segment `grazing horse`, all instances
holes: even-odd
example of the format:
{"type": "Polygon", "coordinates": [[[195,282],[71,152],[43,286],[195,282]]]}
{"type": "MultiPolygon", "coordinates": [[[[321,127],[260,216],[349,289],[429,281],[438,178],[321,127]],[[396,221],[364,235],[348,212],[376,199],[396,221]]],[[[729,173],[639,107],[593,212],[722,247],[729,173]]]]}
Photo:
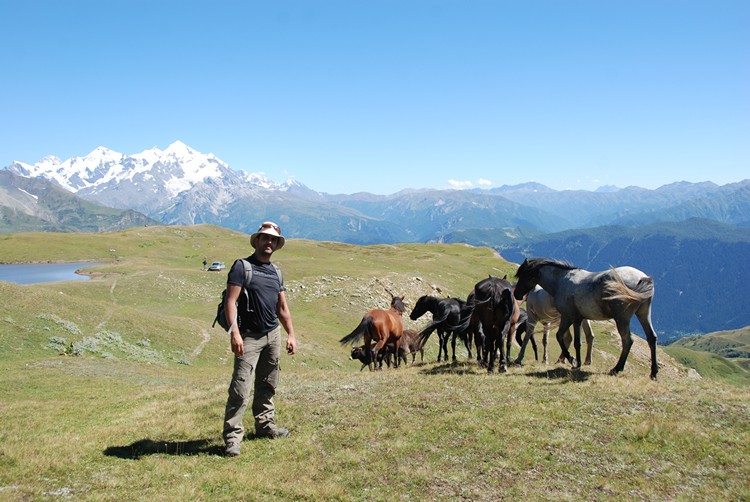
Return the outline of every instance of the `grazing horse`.
{"type": "Polygon", "coordinates": [[[502,344],[505,340],[509,350],[517,321],[520,315],[520,309],[513,297],[513,286],[504,278],[497,278],[491,276],[475,284],[473,305],[471,319],[478,321],[484,334],[484,350],[482,362],[487,366],[488,372],[493,372],[495,360],[499,349],[500,359],[498,366],[500,372],[506,372],[508,363],[506,351],[502,344]]]}
{"type": "Polygon", "coordinates": [[[432,313],[433,321],[421,332],[422,343],[425,343],[433,331],[438,330],[439,344],[438,362],[441,362],[441,354],[445,355],[445,361],[448,361],[448,339],[452,336],[453,361],[457,360],[455,355],[456,337],[461,336],[471,358],[470,344],[465,331],[459,331],[458,327],[461,323],[461,313],[465,303],[462,299],[454,298],[448,298],[442,299],[428,295],[424,295],[418,299],[410,315],[411,320],[416,320],[428,311],[432,313]]]}
{"type": "MultiPolygon", "coordinates": [[[[384,349],[379,352],[376,357],[371,354],[372,359],[376,362],[376,369],[381,371],[384,361],[390,369],[392,359],[395,352],[395,346],[391,343],[385,345],[384,349]]],[[[370,362],[365,350],[365,346],[353,346],[350,356],[350,360],[359,360],[362,364],[359,371],[362,371],[370,362]]],[[[407,362],[402,343],[402,349],[399,357],[406,363],[407,362]]],[[[370,351],[372,352],[374,346],[370,346],[370,351]]]]}
{"type": "MultiPolygon", "coordinates": [[[[403,301],[403,297],[392,296],[390,310],[377,309],[366,312],[358,326],[349,334],[340,339],[341,344],[353,344],[364,338],[364,347],[369,347],[372,341],[376,342],[371,353],[367,352],[368,367],[372,370],[372,359],[377,360],[378,353],[389,343],[393,343],[395,347],[395,354],[399,353],[401,345],[403,331],[402,314],[406,310],[403,301]]],[[[398,367],[399,359],[397,356],[394,366],[398,367]]]]}
{"type": "Polygon", "coordinates": [[[581,325],[584,319],[599,320],[614,319],[622,342],[622,350],[618,361],[611,371],[612,375],[622,372],[633,342],[630,329],[630,321],[634,314],[644,329],[651,354],[651,365],[650,378],[655,380],[658,372],[656,352],[657,337],[651,321],[651,308],[654,292],[653,278],[632,267],[619,267],[600,272],[590,272],[560,261],[543,258],[525,259],[516,272],[518,281],[514,295],[520,300],[538,284],[554,298],[554,304],[561,317],[557,335],[564,357],[576,367],[580,367],[581,325]],[[574,343],[577,359],[573,359],[564,343],[564,333],[572,325],[574,329],[574,343]]]}
{"type": "MultiPolygon", "coordinates": [[[[548,353],[547,349],[548,339],[548,334],[552,327],[559,325],[560,321],[560,314],[554,304],[554,298],[537,284],[526,296],[526,310],[527,314],[526,325],[526,336],[519,343],[521,350],[514,363],[521,364],[527,343],[531,340],[535,353],[535,357],[538,361],[536,346],[534,338],[535,323],[541,323],[543,327],[543,362],[548,364],[548,353]]],[[[588,319],[583,319],[582,326],[586,339],[587,346],[586,357],[583,364],[590,365],[593,345],[593,333],[588,319]]],[[[569,347],[572,340],[569,328],[565,333],[564,338],[565,345],[569,347]]],[[[557,362],[563,362],[562,354],[557,362]]],[[[516,335],[518,340],[519,332],[517,331],[516,335]]]]}
{"type": "Polygon", "coordinates": [[[402,337],[401,350],[398,355],[403,358],[405,364],[407,364],[406,356],[412,355],[412,364],[414,364],[417,352],[420,354],[420,362],[423,362],[424,354],[423,346],[424,342],[418,331],[411,329],[404,329],[402,337]]]}

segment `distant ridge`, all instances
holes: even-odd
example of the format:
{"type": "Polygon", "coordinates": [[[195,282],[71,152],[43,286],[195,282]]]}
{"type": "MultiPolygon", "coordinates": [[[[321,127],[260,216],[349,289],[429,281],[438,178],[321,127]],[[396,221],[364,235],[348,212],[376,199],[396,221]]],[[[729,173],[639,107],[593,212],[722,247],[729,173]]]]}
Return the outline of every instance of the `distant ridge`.
{"type": "Polygon", "coordinates": [[[82,199],[52,183],[43,179],[21,177],[7,171],[0,171],[0,233],[40,231],[73,232],[95,232],[120,230],[134,226],[155,225],[159,223],[140,213],[129,209],[121,210],[111,208],[82,199]]]}

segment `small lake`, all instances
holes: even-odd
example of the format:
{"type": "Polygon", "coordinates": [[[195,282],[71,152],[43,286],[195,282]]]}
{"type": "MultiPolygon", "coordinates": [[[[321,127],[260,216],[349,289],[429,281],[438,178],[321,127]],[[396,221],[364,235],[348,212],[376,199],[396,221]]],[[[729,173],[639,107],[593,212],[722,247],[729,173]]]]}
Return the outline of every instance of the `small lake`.
{"type": "Polygon", "coordinates": [[[76,274],[75,270],[96,265],[88,261],[80,263],[54,263],[32,264],[0,264],[0,281],[11,282],[19,284],[30,284],[77,280],[88,280],[89,276],[76,274]]]}

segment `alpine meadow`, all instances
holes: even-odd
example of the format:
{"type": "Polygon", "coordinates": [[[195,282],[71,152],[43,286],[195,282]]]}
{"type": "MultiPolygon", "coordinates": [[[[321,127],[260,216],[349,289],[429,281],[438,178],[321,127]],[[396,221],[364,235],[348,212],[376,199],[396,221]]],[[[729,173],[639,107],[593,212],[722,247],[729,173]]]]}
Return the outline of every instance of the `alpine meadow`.
{"type": "MultiPolygon", "coordinates": [[[[5,263],[92,262],[84,271],[91,280],[21,285],[0,281],[0,500],[396,500],[749,500],[750,488],[750,396],[746,369],[737,364],[730,379],[716,374],[710,379],[683,365],[690,347],[658,347],[659,380],[649,380],[649,351],[646,341],[637,337],[622,374],[608,375],[620,352],[620,338],[612,321],[591,322],[594,334],[592,364],[575,369],[556,362],[560,349],[552,332],[549,342],[550,363],[541,362],[541,326],[536,327],[539,361],[529,345],[522,365],[489,374],[457,343],[457,362],[437,362],[437,335],[428,340],[423,361],[372,372],[349,358],[350,348],[339,343],[369,309],[388,308],[392,292],[405,300],[404,328],[418,330],[429,324],[429,314],[414,322],[407,316],[421,295],[466,298],[477,282],[491,275],[512,280],[519,264],[506,261],[490,248],[456,244],[360,245],[290,238],[273,260],[283,271],[299,346],[296,356],[282,355],[282,377],[275,400],[278,422],[291,430],[291,437],[274,440],[247,437],[237,458],[222,457],[221,428],[233,357],[226,332],[212,325],[227,272],[203,272],[202,260],[232,262],[251,253],[249,235],[212,225],[146,226],[100,233],[17,233],[0,235],[0,255],[5,263]]],[[[659,335],[659,316],[652,319],[659,335]]]]}

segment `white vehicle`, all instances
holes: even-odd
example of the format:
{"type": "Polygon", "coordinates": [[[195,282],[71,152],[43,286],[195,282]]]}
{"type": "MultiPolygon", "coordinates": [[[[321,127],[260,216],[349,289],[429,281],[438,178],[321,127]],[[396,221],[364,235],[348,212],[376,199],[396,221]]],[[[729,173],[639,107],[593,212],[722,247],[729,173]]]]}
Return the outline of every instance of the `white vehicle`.
{"type": "Polygon", "coordinates": [[[225,266],[224,262],[219,261],[215,261],[208,267],[208,271],[220,271],[225,269],[225,266]]]}

